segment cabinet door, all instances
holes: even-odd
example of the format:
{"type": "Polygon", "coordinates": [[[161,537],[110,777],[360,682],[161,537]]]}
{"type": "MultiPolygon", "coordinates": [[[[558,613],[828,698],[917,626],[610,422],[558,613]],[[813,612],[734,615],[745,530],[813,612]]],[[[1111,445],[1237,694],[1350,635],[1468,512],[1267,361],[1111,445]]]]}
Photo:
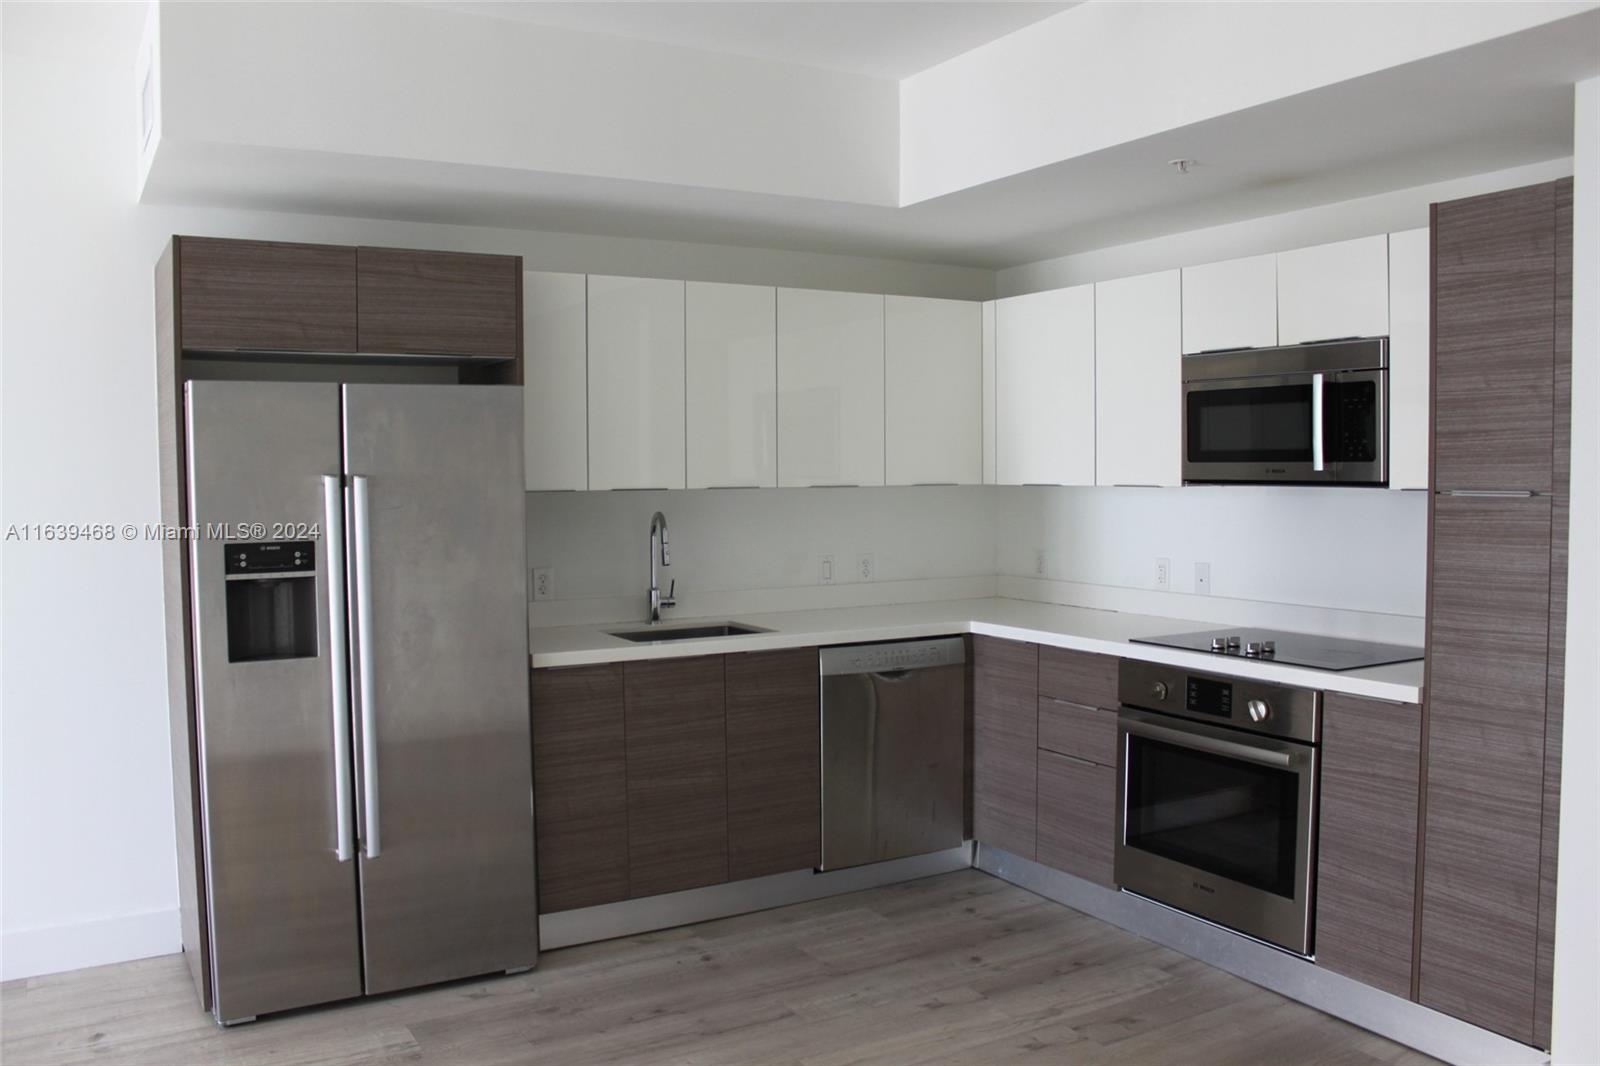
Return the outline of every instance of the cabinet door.
{"type": "Polygon", "coordinates": [[[1095,286],[1096,485],[1181,485],[1181,281],[1177,270],[1100,283],[1095,286]]]}
{"type": "Polygon", "coordinates": [[[996,300],[983,302],[982,309],[982,431],[983,467],[982,476],[984,484],[997,484],[996,453],[996,398],[997,376],[996,325],[996,300]]]}
{"type": "Polygon", "coordinates": [[[587,437],[587,357],[586,276],[579,274],[528,271],[523,274],[525,330],[524,353],[525,474],[527,490],[582,490],[588,488],[587,437]]]}
{"type": "Polygon", "coordinates": [[[745,487],[772,487],[777,484],[776,289],[749,285],[689,282],[685,292],[687,479],[688,488],[745,487]]]}
{"type": "Polygon", "coordinates": [[[359,349],[363,352],[477,355],[515,359],[520,353],[520,292],[523,274],[518,257],[364,247],[357,249],[359,349]]]}
{"type": "Polygon", "coordinates": [[[1183,354],[1191,354],[1210,351],[1271,346],[1278,343],[1276,283],[1276,256],[1269,254],[1183,268],[1182,273],[1183,354]]]}
{"type": "Polygon", "coordinates": [[[973,637],[974,670],[974,838],[980,842],[1032,860],[1035,854],[1036,818],[1038,646],[1032,644],[985,637],[973,637]]]}
{"type": "Polygon", "coordinates": [[[238,349],[353,352],[357,349],[356,249],[349,247],[257,241],[181,237],[176,240],[181,344],[187,349],[238,349]]]}
{"type": "Polygon", "coordinates": [[[1046,751],[1038,752],[1038,800],[1037,862],[1108,887],[1115,887],[1113,864],[1117,771],[1113,768],[1046,751]]]}
{"type": "Polygon", "coordinates": [[[792,289],[778,289],[778,357],[779,483],[783,486],[842,485],[882,485],[884,481],[884,298],[879,295],[792,289]]]}
{"type": "Polygon", "coordinates": [[[1548,649],[1551,498],[1485,498],[1434,496],[1427,691],[1429,704],[1419,999],[1423,1004],[1527,1043],[1533,1032],[1548,649]]]}
{"type": "Polygon", "coordinates": [[[1553,438],[1553,380],[1555,328],[1555,195],[1553,183],[1436,205],[1434,220],[1435,255],[1434,296],[1435,489],[1519,489],[1550,491],[1553,438]]]}
{"type": "Polygon", "coordinates": [[[544,913],[614,902],[628,897],[628,830],[623,675],[621,663],[594,666],[535,670],[532,677],[532,729],[539,912],[544,913]]]}
{"type": "Polygon", "coordinates": [[[1092,485],[1095,477],[1094,328],[1094,286],[1086,285],[1003,299],[997,302],[997,477],[1000,484],[1092,485]]]}
{"type": "Polygon", "coordinates": [[[1383,336],[1389,334],[1388,244],[1385,235],[1378,235],[1281,252],[1277,257],[1277,297],[1278,343],[1286,345],[1343,338],[1383,336]]]}
{"type": "Polygon", "coordinates": [[[1318,964],[1406,999],[1411,998],[1419,804],[1421,717],[1420,707],[1379,702],[1329,693],[1324,705],[1316,902],[1316,952],[1318,964]]]}
{"type": "Polygon", "coordinates": [[[819,662],[815,647],[772,652],[728,655],[725,660],[728,796],[729,878],[735,880],[816,867],[820,862],[820,816],[819,662]]]}
{"type": "Polygon", "coordinates": [[[891,485],[940,484],[979,484],[982,477],[982,306],[977,302],[897,296],[885,297],[885,481],[891,485]]]}
{"type": "Polygon", "coordinates": [[[728,880],[727,758],[724,705],[724,663],[719,655],[698,658],[625,663],[624,670],[630,897],[636,898],[721,883],[728,880]]]}
{"type": "Polygon", "coordinates": [[[1423,228],[1389,235],[1389,305],[1390,317],[1389,484],[1391,489],[1425,489],[1429,487],[1428,460],[1430,425],[1429,384],[1431,364],[1429,278],[1431,267],[1430,230],[1423,228]]]}
{"type": "Polygon", "coordinates": [[[589,489],[685,488],[685,416],[684,281],[590,275],[588,282],[588,433],[589,489]]]}

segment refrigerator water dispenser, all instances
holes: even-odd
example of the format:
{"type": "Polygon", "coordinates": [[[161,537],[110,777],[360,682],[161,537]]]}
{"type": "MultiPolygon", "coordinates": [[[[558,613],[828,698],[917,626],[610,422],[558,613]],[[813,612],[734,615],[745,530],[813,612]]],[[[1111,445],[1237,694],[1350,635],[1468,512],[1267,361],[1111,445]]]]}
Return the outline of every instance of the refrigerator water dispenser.
{"type": "Polygon", "coordinates": [[[225,546],[225,565],[228,662],[243,662],[318,656],[314,541],[279,542],[231,543],[225,546]]]}

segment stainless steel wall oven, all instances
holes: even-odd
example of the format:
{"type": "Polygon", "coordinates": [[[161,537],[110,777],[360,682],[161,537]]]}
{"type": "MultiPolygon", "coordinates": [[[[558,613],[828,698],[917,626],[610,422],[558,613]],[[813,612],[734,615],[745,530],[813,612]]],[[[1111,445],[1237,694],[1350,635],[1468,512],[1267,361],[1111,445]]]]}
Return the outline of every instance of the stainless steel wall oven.
{"type": "Polygon", "coordinates": [[[1302,955],[1311,955],[1321,693],[1267,683],[1205,674],[1153,663],[1125,660],[1119,666],[1119,781],[1114,868],[1119,887],[1302,955]]]}

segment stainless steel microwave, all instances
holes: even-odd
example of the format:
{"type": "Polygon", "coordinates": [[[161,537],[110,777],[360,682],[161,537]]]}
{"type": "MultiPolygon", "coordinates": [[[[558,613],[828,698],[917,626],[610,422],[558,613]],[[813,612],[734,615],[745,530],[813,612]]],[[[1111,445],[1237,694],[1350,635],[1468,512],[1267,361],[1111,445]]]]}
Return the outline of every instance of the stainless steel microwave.
{"type": "Polygon", "coordinates": [[[1386,485],[1388,480],[1388,338],[1369,338],[1185,356],[1183,360],[1183,478],[1186,483],[1270,483],[1386,485]]]}

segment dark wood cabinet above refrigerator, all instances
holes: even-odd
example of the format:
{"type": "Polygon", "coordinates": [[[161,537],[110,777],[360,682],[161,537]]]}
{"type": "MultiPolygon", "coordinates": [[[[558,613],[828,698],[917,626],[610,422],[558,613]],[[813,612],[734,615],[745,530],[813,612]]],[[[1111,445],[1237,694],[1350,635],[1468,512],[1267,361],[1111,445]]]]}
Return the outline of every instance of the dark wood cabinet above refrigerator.
{"type": "Polygon", "coordinates": [[[294,362],[383,362],[456,364],[462,367],[462,381],[520,384],[522,260],[514,256],[180,236],[173,239],[178,334],[185,355],[194,358],[275,359],[294,362]]]}

